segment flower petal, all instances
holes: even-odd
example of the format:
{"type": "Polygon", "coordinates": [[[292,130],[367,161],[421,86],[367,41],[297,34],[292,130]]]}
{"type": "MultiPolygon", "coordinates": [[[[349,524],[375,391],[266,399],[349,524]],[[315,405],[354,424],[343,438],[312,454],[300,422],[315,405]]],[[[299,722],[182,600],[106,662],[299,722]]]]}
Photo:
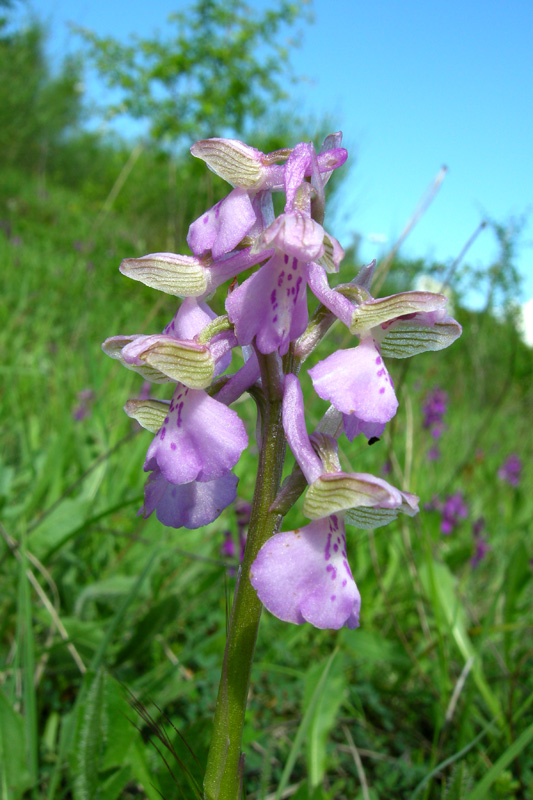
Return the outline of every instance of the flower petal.
{"type": "Polygon", "coordinates": [[[290,374],[285,377],[283,404],[283,427],[290,447],[309,484],[315,481],[324,471],[320,460],[312,446],[306,429],[302,389],[298,379],[294,374],[290,374]]]}
{"type": "Polygon", "coordinates": [[[248,189],[260,189],[265,169],[263,163],[263,154],[258,150],[238,140],[221,138],[212,138],[198,141],[190,148],[192,155],[203,160],[211,170],[234,186],[238,186],[248,189]]]}
{"type": "Polygon", "coordinates": [[[362,433],[368,440],[381,437],[385,428],[385,423],[380,423],[366,422],[360,419],[354,414],[343,414],[343,425],[345,434],[350,441],[353,441],[355,437],[362,433]]]}
{"type": "Polygon", "coordinates": [[[211,322],[217,317],[215,313],[205,302],[199,301],[193,297],[189,297],[184,299],[175,315],[171,321],[164,329],[163,333],[175,337],[176,339],[191,340],[198,334],[211,322]]]}
{"type": "Polygon", "coordinates": [[[366,473],[354,473],[337,472],[323,474],[309,486],[306,493],[302,512],[310,519],[319,519],[326,516],[346,511],[353,508],[365,507],[398,508],[403,504],[403,497],[401,492],[383,479],[366,473]]]}
{"type": "Polygon", "coordinates": [[[221,477],[212,481],[204,482],[196,481],[181,485],[174,485],[166,480],[160,470],[156,469],[150,475],[145,486],[145,502],[140,512],[146,519],[155,509],[157,518],[164,525],[175,528],[185,527],[191,529],[199,528],[214,521],[226,507],[236,499],[238,478],[230,471],[221,477]]]}
{"type": "Polygon", "coordinates": [[[229,194],[190,225],[187,240],[188,245],[195,256],[203,256],[211,250],[213,258],[217,259],[235,248],[252,227],[256,220],[256,215],[247,191],[241,188],[235,188],[229,194]]]}
{"type": "Polygon", "coordinates": [[[328,282],[325,270],[321,265],[314,263],[307,264],[307,272],[309,285],[314,295],[340,320],[349,328],[353,313],[353,305],[348,298],[336,291],[331,289],[328,282]]]}
{"type": "Polygon", "coordinates": [[[123,348],[121,355],[126,365],[141,371],[139,368],[146,365],[171,380],[183,383],[195,389],[204,388],[211,383],[215,369],[215,361],[207,345],[199,345],[187,340],[180,340],[165,334],[137,337],[123,348]]]}
{"type": "Polygon", "coordinates": [[[324,253],[324,229],[310,217],[298,211],[294,211],[282,214],[274,220],[272,224],[263,232],[254,246],[255,250],[264,249],[273,245],[286,254],[307,262],[319,257],[324,253]]]}
{"type": "Polygon", "coordinates": [[[355,526],[360,529],[374,529],[385,525],[397,518],[400,512],[413,516],[419,512],[419,498],[411,493],[399,491],[402,499],[401,504],[396,508],[385,508],[377,506],[373,507],[358,507],[347,510],[345,514],[345,522],[355,526]]]}
{"type": "Polygon", "coordinates": [[[153,470],[156,463],[167,480],[174,484],[184,484],[195,480],[210,481],[222,476],[234,466],[248,443],[246,431],[236,412],[201,391],[188,389],[182,385],[178,385],[170,405],[168,415],[148,450],[144,467],[145,471],[153,470]]]}
{"type": "Polygon", "coordinates": [[[207,292],[209,274],[208,270],[197,257],[167,253],[155,253],[138,258],[127,258],[122,261],[119,268],[121,273],[148,286],[168,294],[181,297],[194,296],[201,296],[207,292]]]}
{"type": "Polygon", "coordinates": [[[384,356],[399,358],[409,357],[423,352],[443,349],[451,345],[462,334],[462,327],[456,320],[446,314],[443,309],[432,313],[419,313],[408,319],[399,319],[392,323],[381,338],[381,349],[384,356]]]}
{"type": "Polygon", "coordinates": [[[432,312],[442,308],[448,303],[448,298],[444,295],[427,292],[415,291],[409,291],[382,298],[366,300],[354,308],[350,329],[352,333],[362,334],[379,325],[384,325],[402,316],[423,312],[432,312]]]}
{"type": "Polygon", "coordinates": [[[132,399],[127,401],[124,410],[129,417],[136,420],[143,428],[153,433],[157,433],[163,424],[169,410],[169,405],[168,401],[162,401],[148,398],[146,399],[132,399]]]}
{"type": "Polygon", "coordinates": [[[337,409],[345,414],[355,414],[361,421],[384,424],[389,421],[396,412],[398,405],[391,378],[383,362],[378,348],[372,338],[368,336],[357,347],[346,350],[339,350],[309,370],[315,390],[320,397],[331,402],[337,409]]]}
{"type": "Polygon", "coordinates": [[[338,629],[344,626],[354,628],[359,626],[360,595],[352,575],[346,556],[346,545],[343,520],[336,516],[332,516],[311,523],[303,528],[274,535],[261,549],[251,568],[250,579],[261,601],[270,612],[280,619],[302,625],[306,621],[320,629],[338,629]]]}
{"type": "Polygon", "coordinates": [[[270,353],[279,349],[281,355],[286,354],[290,342],[303,333],[307,324],[308,316],[304,265],[295,258],[289,259],[289,256],[278,253],[229,295],[226,301],[226,309],[230,319],[234,323],[236,336],[241,345],[251,344],[255,338],[258,349],[263,353],[270,353]]]}

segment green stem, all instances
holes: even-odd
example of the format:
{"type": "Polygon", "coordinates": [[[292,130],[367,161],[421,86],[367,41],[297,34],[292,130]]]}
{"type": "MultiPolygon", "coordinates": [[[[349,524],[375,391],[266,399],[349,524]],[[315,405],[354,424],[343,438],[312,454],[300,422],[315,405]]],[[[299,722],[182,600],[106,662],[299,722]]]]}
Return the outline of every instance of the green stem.
{"type": "Polygon", "coordinates": [[[271,535],[279,529],[282,517],[279,513],[269,511],[280,486],[286,443],[282,423],[282,404],[279,360],[277,355],[265,356],[258,354],[261,366],[262,381],[265,398],[261,452],[245,553],[236,588],[229,623],[224,661],[215,712],[211,742],[204,781],[205,800],[239,800],[241,780],[241,742],[251,670],[262,606],[249,580],[250,568],[259,550],[271,535]]]}

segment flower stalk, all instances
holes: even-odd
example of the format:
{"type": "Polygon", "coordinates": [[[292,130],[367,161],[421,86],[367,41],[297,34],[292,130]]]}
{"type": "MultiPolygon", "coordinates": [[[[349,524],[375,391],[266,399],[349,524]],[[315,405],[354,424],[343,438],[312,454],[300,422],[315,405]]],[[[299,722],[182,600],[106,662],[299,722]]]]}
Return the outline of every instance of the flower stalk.
{"type": "Polygon", "coordinates": [[[241,741],[252,665],[262,606],[250,581],[250,569],[260,549],[271,536],[279,531],[282,518],[279,512],[270,510],[280,486],[286,443],[282,422],[282,397],[279,391],[279,361],[276,354],[265,356],[258,354],[265,397],[263,412],[262,439],[257,478],[245,551],[237,582],[229,623],[224,660],[215,711],[211,741],[204,781],[205,800],[237,800],[240,792],[240,775],[241,741]]]}

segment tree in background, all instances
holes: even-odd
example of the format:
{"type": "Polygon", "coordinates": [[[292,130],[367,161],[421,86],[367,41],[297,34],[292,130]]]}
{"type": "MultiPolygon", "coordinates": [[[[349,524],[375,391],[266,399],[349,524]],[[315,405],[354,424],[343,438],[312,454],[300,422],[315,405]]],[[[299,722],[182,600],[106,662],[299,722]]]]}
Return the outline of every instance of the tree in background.
{"type": "Polygon", "coordinates": [[[87,30],[77,29],[87,44],[89,58],[110,89],[119,90],[120,99],[106,110],[110,119],[122,114],[148,123],[151,136],[159,142],[174,145],[213,135],[246,134],[253,123],[266,122],[274,106],[287,97],[287,87],[291,81],[288,58],[290,48],[296,46],[293,40],[280,44],[280,33],[284,27],[289,28],[299,19],[310,19],[305,10],[309,0],[280,0],[275,7],[260,14],[254,11],[242,0],[198,0],[189,10],[169,15],[169,36],[148,38],[132,37],[130,44],[124,44],[111,37],[101,37],[87,30]]]}
{"type": "MultiPolygon", "coordinates": [[[[13,30],[8,16],[4,14],[0,19],[0,165],[16,165],[32,171],[43,171],[50,154],[64,138],[65,133],[80,121],[82,107],[80,92],[81,65],[78,58],[67,58],[57,75],[52,74],[44,54],[45,31],[41,23],[33,21],[26,27],[13,30]]],[[[4,1],[0,6],[8,9],[13,5],[4,1]]]]}

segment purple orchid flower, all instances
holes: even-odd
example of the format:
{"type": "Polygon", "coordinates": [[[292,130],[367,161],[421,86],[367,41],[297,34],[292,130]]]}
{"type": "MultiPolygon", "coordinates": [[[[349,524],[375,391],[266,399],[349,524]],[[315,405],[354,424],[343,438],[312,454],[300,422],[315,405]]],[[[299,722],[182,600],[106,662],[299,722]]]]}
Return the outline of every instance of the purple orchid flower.
{"type": "Polygon", "coordinates": [[[443,419],[447,411],[448,401],[448,393],[439,387],[436,387],[427,394],[422,407],[424,429],[429,429],[433,438],[437,439],[441,437],[444,430],[444,426],[443,419]]]}
{"type": "Polygon", "coordinates": [[[144,469],[149,472],[157,467],[171,484],[182,484],[197,480],[203,483],[221,477],[235,465],[248,443],[248,438],[243,424],[236,412],[209,396],[205,391],[190,389],[178,383],[169,407],[168,414],[147,453],[144,469]]]}
{"type": "MultiPolygon", "coordinates": [[[[248,442],[245,426],[229,406],[249,390],[258,400],[265,395],[266,370],[279,366],[278,391],[289,360],[282,360],[292,346],[290,362],[297,371],[335,315],[357,338],[354,347],[336,352],[309,370],[317,394],[332,404],[311,438],[305,426],[302,391],[296,374],[284,376],[283,426],[288,443],[306,480],[303,512],[311,522],[302,528],[273,535],[260,550],[252,566],[251,581],[264,605],[273,613],[298,625],[308,621],[320,628],[358,627],[361,600],[346,557],[345,523],[367,530],[389,523],[401,512],[412,515],[418,512],[418,498],[369,473],[342,471],[336,445],[343,428],[350,441],[361,433],[369,439],[379,437],[399,406],[384,357],[400,358],[449,345],[460,334],[460,326],[445,313],[446,297],[425,292],[407,292],[375,300],[370,292],[374,264],[363,268],[353,283],[330,289],[326,272],[337,272],[344,253],[340,244],[324,230],[325,184],[346,158],[340,132],[327,137],[318,153],[309,142],[266,154],[235,139],[199,140],[190,151],[234,188],[190,225],[187,239],[192,255],[158,253],[122,260],[120,272],[168,294],[184,299],[175,316],[161,333],[110,337],[104,344],[104,351],[151,382],[175,384],[171,402],[142,397],[127,402],[125,412],[154,434],[143,469],[148,473],[142,515],[155,514],[168,526],[197,528],[214,520],[236,497],[237,477],[231,472],[248,442]],[[205,301],[210,292],[232,279],[226,301],[226,315],[217,317],[205,301]],[[324,305],[309,326],[307,286],[324,305]],[[222,375],[231,365],[233,348],[240,346],[245,363],[232,375],[222,375]],[[275,217],[272,192],[285,192],[284,212],[275,217]],[[239,285],[235,278],[252,267],[254,271],[239,285]]],[[[285,494],[290,502],[303,485],[298,469],[285,494]]],[[[238,532],[242,550],[249,508],[238,516],[238,532]]],[[[282,489],[274,502],[285,503],[282,489]]]]}
{"type": "Polygon", "coordinates": [[[162,425],[147,452],[144,470],[152,472],[145,486],[145,503],[141,511],[146,518],[155,510],[159,520],[172,527],[198,528],[213,521],[236,497],[237,478],[230,471],[249,442],[243,423],[235,412],[200,390],[192,390],[178,383],[162,425]]]}
{"type": "Polygon", "coordinates": [[[232,192],[190,225],[187,240],[188,245],[195,256],[201,257],[211,252],[213,259],[217,259],[233,250],[249,232],[256,221],[256,214],[248,192],[240,188],[235,188],[232,192]]]}
{"type": "Polygon", "coordinates": [[[485,517],[479,517],[473,522],[472,531],[474,542],[474,552],[470,561],[472,568],[476,568],[486,556],[488,552],[492,549],[486,539],[481,535],[486,525],[485,517]]]}
{"type": "Polygon", "coordinates": [[[145,486],[144,504],[138,513],[147,518],[155,511],[158,520],[167,527],[197,529],[212,522],[236,499],[238,478],[230,471],[216,479],[204,482],[196,481],[179,485],[173,484],[165,478],[158,466],[151,473],[145,486]]]}
{"type": "Polygon", "coordinates": [[[197,336],[216,316],[207,304],[192,297],[184,300],[174,317],[161,334],[116,336],[106,339],[101,347],[107,355],[118,360],[126,367],[141,374],[144,379],[156,383],[181,382],[193,388],[203,388],[208,387],[214,377],[222,372],[228,367],[231,360],[231,350],[236,344],[235,336],[230,330],[217,336],[208,344],[198,344],[197,336]]]}
{"type": "Polygon", "coordinates": [[[316,627],[324,629],[354,628],[358,627],[361,599],[347,560],[344,522],[340,516],[333,515],[314,521],[303,528],[277,534],[270,538],[260,551],[251,568],[250,579],[262,603],[272,614],[280,619],[297,624],[309,622],[316,627]]]}
{"type": "Polygon", "coordinates": [[[312,441],[306,430],[303,396],[299,380],[295,375],[290,374],[285,377],[283,405],[283,427],[291,450],[309,485],[304,505],[304,512],[311,520],[337,513],[347,513],[351,522],[359,527],[378,527],[396,517],[400,511],[413,515],[418,512],[418,498],[412,494],[400,491],[383,479],[364,473],[346,473],[342,471],[338,460],[336,437],[326,434],[315,434],[312,441]],[[365,508],[365,524],[358,525],[358,508],[365,508]],[[368,524],[369,519],[375,520],[373,525],[368,524]]]}
{"type": "Polygon", "coordinates": [[[447,496],[443,502],[438,496],[434,496],[432,500],[425,505],[426,510],[437,510],[441,515],[441,533],[445,535],[451,535],[460,522],[468,517],[468,507],[461,492],[457,492],[447,496]]]}
{"type": "Polygon", "coordinates": [[[426,292],[407,292],[375,300],[371,296],[369,290],[375,262],[363,268],[352,284],[344,288],[348,294],[356,296],[359,302],[355,304],[339,291],[330,289],[323,268],[314,262],[308,266],[309,287],[326,307],[361,339],[356,347],[337,351],[309,370],[315,390],[323,399],[328,400],[347,417],[353,416],[355,420],[345,419],[345,432],[351,438],[361,432],[369,438],[382,435],[385,424],[395,415],[398,405],[392,380],[382,359],[386,355],[398,358],[407,357],[426,350],[436,350],[447,346],[462,333],[460,325],[445,313],[444,307],[448,300],[445,296],[426,292]]]}
{"type": "Polygon", "coordinates": [[[225,305],[229,318],[234,323],[236,336],[241,345],[255,344],[262,353],[270,353],[278,350],[282,356],[288,351],[289,344],[303,333],[308,323],[307,292],[307,264],[325,255],[327,241],[333,263],[337,266],[343,254],[341,246],[323,230],[321,225],[311,218],[312,186],[303,180],[310,169],[317,183],[323,188],[316,154],[312,145],[302,144],[295,147],[287,162],[285,173],[285,187],[287,200],[284,213],[275,219],[256,240],[252,250],[263,254],[274,245],[274,254],[250,277],[229,295],[225,305]]]}
{"type": "Polygon", "coordinates": [[[314,521],[300,529],[276,534],[262,547],[251,568],[251,581],[266,609],[281,619],[299,624],[308,621],[320,628],[358,627],[359,622],[360,596],[349,566],[346,553],[345,520],[361,528],[378,527],[395,518],[400,510],[412,515],[418,511],[418,497],[397,490],[384,480],[365,473],[345,473],[339,468],[335,438],[321,433],[314,440],[319,452],[315,450],[306,430],[302,392],[297,376],[289,374],[286,378],[283,405],[283,424],[289,445],[309,485],[303,512],[314,521]]]}
{"type": "Polygon", "coordinates": [[[520,484],[523,463],[517,453],[511,453],[506,459],[498,471],[498,478],[503,481],[507,482],[511,486],[517,488],[520,484]]]}

